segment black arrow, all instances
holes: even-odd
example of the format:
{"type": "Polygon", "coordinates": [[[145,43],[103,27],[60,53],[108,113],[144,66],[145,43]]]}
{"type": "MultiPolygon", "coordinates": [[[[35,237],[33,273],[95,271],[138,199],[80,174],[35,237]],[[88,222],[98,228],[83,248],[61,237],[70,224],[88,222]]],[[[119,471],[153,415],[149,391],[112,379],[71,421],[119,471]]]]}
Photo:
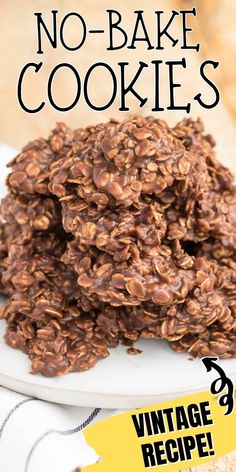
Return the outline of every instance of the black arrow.
{"type": "Polygon", "coordinates": [[[229,414],[233,411],[234,407],[234,388],[233,383],[226,375],[224,371],[216,362],[220,358],[207,356],[201,359],[206,368],[207,372],[208,372],[214,369],[219,373],[220,377],[213,381],[211,385],[210,390],[212,394],[220,394],[227,386],[227,393],[223,395],[219,399],[219,406],[227,406],[227,412],[226,410],[225,415],[229,414]]]}
{"type": "Polygon", "coordinates": [[[226,377],[226,376],[223,370],[219,365],[214,362],[219,360],[219,358],[217,357],[204,357],[201,359],[206,368],[207,372],[212,371],[210,370],[215,369],[221,376],[222,377],[226,377]]]}

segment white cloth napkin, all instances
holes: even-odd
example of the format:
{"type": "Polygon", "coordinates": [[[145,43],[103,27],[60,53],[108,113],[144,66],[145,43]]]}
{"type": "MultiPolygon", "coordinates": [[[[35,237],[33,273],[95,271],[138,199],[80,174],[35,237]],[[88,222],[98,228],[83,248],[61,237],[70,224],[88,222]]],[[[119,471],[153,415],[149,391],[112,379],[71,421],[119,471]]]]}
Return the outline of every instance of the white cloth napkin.
{"type": "MultiPolygon", "coordinates": [[[[94,450],[86,444],[82,431],[94,422],[104,419],[116,413],[116,411],[94,408],[75,407],[55,404],[22,395],[0,386],[0,472],[72,472],[75,468],[85,466],[96,462],[98,458],[94,450]]],[[[1,181],[9,172],[5,165],[17,154],[15,150],[4,144],[0,144],[0,163],[1,181]]],[[[4,195],[4,188],[0,186],[0,200],[4,195]]]]}
{"type": "Polygon", "coordinates": [[[85,441],[82,431],[94,422],[102,420],[118,412],[114,410],[108,410],[96,408],[88,408],[59,405],[28,397],[0,387],[0,472],[72,472],[75,468],[85,466],[96,462],[98,457],[93,449],[89,447],[85,441]]]}

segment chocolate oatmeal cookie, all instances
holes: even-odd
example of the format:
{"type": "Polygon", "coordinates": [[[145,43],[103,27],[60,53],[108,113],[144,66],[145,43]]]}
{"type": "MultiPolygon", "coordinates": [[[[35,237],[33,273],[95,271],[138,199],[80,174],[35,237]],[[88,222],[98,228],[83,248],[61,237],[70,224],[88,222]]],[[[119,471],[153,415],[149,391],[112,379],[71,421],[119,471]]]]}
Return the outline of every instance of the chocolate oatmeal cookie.
{"type": "Polygon", "coordinates": [[[6,340],[10,345],[27,353],[32,363],[32,372],[50,376],[88,369],[109,354],[109,349],[123,342],[134,353],[133,343],[140,338],[166,339],[174,350],[189,352],[192,356],[215,355],[222,357],[235,357],[236,307],[236,190],[231,172],[217,161],[215,154],[215,140],[205,133],[201,120],[184,119],[172,129],[163,121],[153,118],[134,117],[120,123],[114,120],[107,123],[73,131],[60,123],[47,140],[39,139],[27,146],[11,163],[12,170],[7,180],[9,192],[1,204],[0,249],[0,290],[11,296],[1,313],[7,324],[6,340]]]}

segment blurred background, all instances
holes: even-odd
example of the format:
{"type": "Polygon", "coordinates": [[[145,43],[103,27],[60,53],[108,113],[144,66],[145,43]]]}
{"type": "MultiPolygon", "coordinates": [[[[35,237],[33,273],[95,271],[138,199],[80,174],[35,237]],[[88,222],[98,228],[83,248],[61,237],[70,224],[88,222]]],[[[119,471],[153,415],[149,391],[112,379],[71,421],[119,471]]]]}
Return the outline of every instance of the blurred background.
{"type": "MultiPolygon", "coordinates": [[[[75,128],[102,121],[106,121],[111,117],[122,119],[135,113],[150,114],[150,102],[140,110],[135,99],[129,99],[130,112],[118,112],[119,104],[117,99],[112,108],[103,112],[96,112],[90,109],[82,99],[73,110],[65,113],[57,112],[48,104],[37,114],[28,114],[22,110],[18,102],[16,88],[20,72],[26,63],[43,61],[43,66],[40,72],[40,81],[32,74],[24,91],[24,96],[30,105],[41,102],[45,97],[47,83],[50,72],[55,65],[62,62],[70,62],[78,69],[82,77],[90,65],[98,61],[108,62],[117,72],[117,62],[129,60],[130,64],[127,80],[131,79],[137,69],[137,64],[140,60],[149,63],[154,59],[177,60],[185,56],[188,62],[188,69],[177,72],[176,79],[184,85],[178,91],[178,101],[184,103],[198,92],[203,90],[203,83],[198,73],[200,63],[205,59],[211,59],[220,62],[220,66],[211,77],[221,91],[221,103],[213,110],[205,110],[195,104],[191,112],[194,117],[201,116],[204,121],[207,131],[213,133],[217,141],[219,158],[236,173],[235,151],[236,147],[236,36],[235,22],[236,14],[236,0],[147,0],[68,0],[0,0],[0,55],[1,59],[0,90],[0,141],[19,149],[29,141],[40,136],[46,137],[57,121],[63,121],[75,128]],[[165,52],[150,51],[141,43],[135,51],[124,49],[112,52],[106,50],[107,43],[105,35],[90,37],[81,50],[71,53],[59,46],[55,51],[48,42],[44,41],[44,54],[40,56],[36,54],[37,46],[36,23],[34,12],[42,12],[45,20],[50,24],[52,9],[58,9],[60,20],[69,12],[77,11],[85,18],[89,28],[106,28],[107,18],[105,12],[107,8],[119,9],[123,16],[123,25],[127,32],[133,31],[134,23],[133,10],[144,9],[147,28],[155,39],[154,22],[154,11],[165,9],[169,15],[172,8],[197,8],[198,17],[192,19],[193,35],[191,40],[195,43],[200,42],[201,48],[198,54],[194,51],[182,51],[178,47],[174,48],[166,41],[165,52]]],[[[73,97],[74,80],[70,74],[58,74],[54,84],[54,96],[62,105],[70,102],[73,97]]],[[[193,469],[194,471],[217,472],[232,472],[236,470],[236,453],[212,464],[193,469]]],[[[102,104],[108,95],[107,79],[103,76],[96,76],[96,85],[90,93],[102,104]]],[[[139,93],[153,97],[153,68],[145,72],[145,80],[139,81],[139,93]]],[[[69,44],[75,44],[78,39],[78,23],[71,21],[65,33],[69,44]]],[[[155,115],[166,120],[173,125],[184,116],[183,111],[171,112],[166,111],[155,115]]],[[[161,95],[164,104],[168,104],[168,83],[163,75],[161,95]]],[[[171,31],[178,36],[180,26],[176,21],[171,31]]]]}
{"type": "MultiPolygon", "coordinates": [[[[40,71],[40,80],[30,73],[24,92],[25,98],[30,105],[41,102],[45,98],[48,75],[55,65],[62,62],[70,62],[78,69],[82,77],[90,65],[97,61],[109,62],[117,72],[117,62],[129,60],[130,64],[127,80],[134,75],[139,60],[149,63],[154,59],[180,59],[185,56],[188,62],[188,70],[179,70],[176,77],[183,85],[178,91],[178,101],[184,103],[204,88],[203,81],[197,72],[200,64],[205,58],[220,61],[220,67],[213,73],[212,78],[220,90],[222,95],[220,105],[211,110],[204,110],[197,104],[192,107],[191,115],[202,117],[208,131],[212,132],[217,140],[220,154],[224,156],[225,162],[236,170],[234,162],[236,109],[235,93],[236,89],[236,35],[235,30],[236,0],[149,0],[145,2],[141,0],[67,0],[20,0],[0,0],[0,55],[1,59],[0,92],[1,117],[0,140],[13,146],[19,148],[35,137],[47,135],[57,121],[65,121],[74,128],[106,120],[112,117],[123,119],[127,116],[135,113],[150,114],[150,102],[140,110],[135,99],[129,98],[130,112],[118,112],[118,99],[109,110],[98,112],[90,110],[82,98],[74,109],[64,113],[55,111],[48,103],[41,112],[36,114],[28,114],[21,109],[17,99],[16,90],[19,74],[25,64],[32,61],[43,61],[43,66],[40,71]],[[200,42],[201,48],[198,54],[194,51],[184,51],[177,47],[173,48],[166,40],[165,52],[147,51],[145,45],[139,42],[136,50],[124,49],[112,52],[106,50],[107,42],[105,35],[91,35],[86,43],[79,51],[72,52],[66,51],[60,44],[56,50],[51,47],[48,41],[44,41],[44,55],[36,55],[37,44],[36,23],[34,12],[41,12],[48,25],[51,21],[51,9],[59,9],[59,20],[68,12],[77,11],[85,18],[89,27],[106,28],[107,22],[105,10],[111,8],[119,10],[123,16],[123,24],[127,32],[134,30],[134,16],[132,12],[137,9],[144,9],[147,28],[155,39],[155,18],[154,11],[165,9],[169,15],[172,8],[188,8],[197,7],[198,17],[192,20],[193,33],[189,33],[193,42],[200,42]]],[[[72,101],[74,92],[74,80],[71,73],[58,73],[53,86],[55,99],[63,105],[72,101]]],[[[96,75],[96,86],[90,93],[102,104],[109,93],[105,75],[96,75]]],[[[149,68],[145,73],[145,80],[139,81],[139,92],[153,96],[153,69],[149,68]]],[[[69,44],[75,44],[78,39],[78,22],[71,20],[66,30],[66,37],[69,44]]],[[[158,113],[160,118],[166,119],[172,124],[182,118],[183,112],[165,112],[158,113]]],[[[168,104],[168,92],[167,77],[163,76],[161,94],[164,105],[168,104]]],[[[178,35],[179,23],[174,21],[172,31],[178,35]]]]}

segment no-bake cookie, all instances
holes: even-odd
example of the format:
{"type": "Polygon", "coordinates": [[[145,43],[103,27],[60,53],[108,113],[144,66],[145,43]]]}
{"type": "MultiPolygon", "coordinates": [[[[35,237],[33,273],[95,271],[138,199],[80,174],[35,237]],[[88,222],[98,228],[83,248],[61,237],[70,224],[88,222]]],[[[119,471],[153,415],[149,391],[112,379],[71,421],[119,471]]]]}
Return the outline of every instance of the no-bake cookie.
{"type": "Polygon", "coordinates": [[[201,120],[185,119],[172,129],[164,121],[150,117],[135,117],[120,123],[115,121],[73,131],[63,124],[59,124],[47,140],[39,139],[29,144],[10,164],[12,169],[7,181],[9,192],[1,204],[0,249],[0,289],[11,296],[0,313],[7,323],[6,340],[10,345],[27,353],[32,361],[32,373],[40,372],[47,376],[61,375],[67,372],[85,370],[95,365],[97,361],[109,355],[109,349],[123,342],[132,354],[133,343],[140,338],[166,339],[174,350],[188,352],[195,356],[213,355],[223,358],[236,356],[236,190],[231,172],[218,162],[215,156],[215,141],[210,135],[206,135],[201,120]]]}

